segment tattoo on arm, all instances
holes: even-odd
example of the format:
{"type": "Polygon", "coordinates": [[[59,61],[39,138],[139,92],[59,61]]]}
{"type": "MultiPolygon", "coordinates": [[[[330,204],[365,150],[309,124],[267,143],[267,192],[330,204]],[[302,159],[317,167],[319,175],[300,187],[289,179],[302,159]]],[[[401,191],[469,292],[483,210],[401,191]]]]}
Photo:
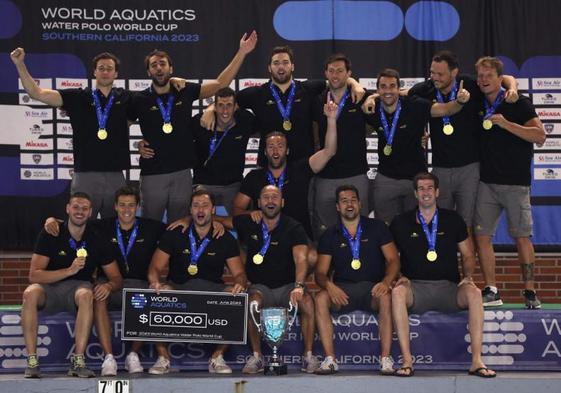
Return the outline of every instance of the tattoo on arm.
{"type": "Polygon", "coordinates": [[[521,265],[523,281],[525,282],[534,280],[534,264],[532,263],[522,263],[521,265]]]}

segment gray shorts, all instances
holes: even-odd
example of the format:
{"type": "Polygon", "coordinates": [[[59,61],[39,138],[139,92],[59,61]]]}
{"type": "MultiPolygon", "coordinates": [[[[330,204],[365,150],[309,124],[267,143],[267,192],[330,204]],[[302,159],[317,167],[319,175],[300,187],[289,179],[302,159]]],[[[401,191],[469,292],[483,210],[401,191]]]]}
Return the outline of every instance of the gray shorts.
{"type": "Polygon", "coordinates": [[[371,291],[375,283],[368,281],[355,282],[357,283],[349,282],[335,282],[335,284],[343,290],[349,297],[348,304],[335,311],[343,313],[354,311],[355,310],[372,311],[372,298],[371,291]]]}
{"type": "Polygon", "coordinates": [[[428,311],[438,311],[448,313],[457,312],[461,310],[457,304],[457,295],[458,289],[457,284],[446,280],[411,280],[411,286],[413,297],[413,305],[407,310],[411,313],[422,314],[428,311]]]}
{"type": "Polygon", "coordinates": [[[169,281],[169,285],[175,290],[196,291],[222,292],[224,292],[227,285],[223,283],[219,283],[197,278],[198,279],[190,279],[185,283],[181,284],[177,284],[169,281]]]}
{"type": "Polygon", "coordinates": [[[202,187],[206,190],[211,192],[215,197],[216,201],[215,206],[222,206],[225,208],[227,215],[233,216],[233,201],[237,194],[240,188],[241,182],[237,182],[229,185],[224,186],[218,185],[205,185],[203,184],[195,185],[194,189],[197,189],[197,187],[202,187]]]}
{"type": "Polygon", "coordinates": [[[190,168],[180,171],[164,174],[141,176],[140,183],[142,214],[143,217],[150,218],[161,222],[164,214],[167,210],[167,222],[172,222],[188,215],[188,206],[192,191],[192,176],[190,168]]]}
{"type": "Polygon", "coordinates": [[[92,198],[92,218],[97,218],[99,212],[102,218],[112,217],[115,216],[114,205],[115,191],[126,184],[124,176],[120,170],[116,172],[75,172],[72,178],[71,185],[71,194],[77,192],[85,192],[92,198]]]}
{"type": "MultiPolygon", "coordinates": [[[[109,298],[108,305],[109,310],[122,310],[122,306],[123,290],[112,292],[109,298]]],[[[138,279],[125,278],[123,281],[123,288],[140,289],[149,289],[149,284],[147,281],[138,279]]],[[[102,283],[107,282],[106,278],[98,280],[98,283],[102,283]]]]}
{"type": "Polygon", "coordinates": [[[45,294],[45,303],[39,310],[47,314],[53,314],[59,312],[67,312],[75,315],[77,311],[77,305],[74,298],[77,290],[81,288],[86,288],[91,290],[92,286],[90,282],[79,280],[67,280],[49,284],[40,284],[45,294]]]}
{"type": "Polygon", "coordinates": [[[248,292],[250,295],[254,293],[261,293],[263,300],[262,308],[273,307],[288,307],[290,300],[290,294],[294,288],[294,283],[290,283],[276,288],[270,288],[262,284],[253,284],[249,287],[248,292]]]}
{"type": "Polygon", "coordinates": [[[375,217],[382,220],[389,225],[395,216],[409,210],[413,209],[417,204],[414,194],[413,184],[412,180],[403,179],[401,180],[391,178],[378,173],[373,182],[370,194],[372,198],[375,217]]]}
{"type": "Polygon", "coordinates": [[[533,228],[533,224],[530,200],[530,186],[488,184],[480,182],[479,187],[474,222],[474,234],[481,235],[494,236],[502,210],[506,210],[509,235],[514,238],[532,236],[533,228]]]}
{"type": "Polygon", "coordinates": [[[468,227],[472,227],[479,182],[479,163],[475,162],[461,167],[453,168],[448,168],[434,167],[431,173],[438,177],[439,181],[439,189],[438,206],[446,209],[455,210],[462,216],[468,227]]]}
{"type": "Polygon", "coordinates": [[[369,181],[367,175],[363,174],[347,178],[333,179],[327,179],[319,177],[315,177],[315,184],[313,208],[313,225],[315,238],[318,239],[327,228],[336,224],[339,216],[336,209],[336,197],[335,192],[337,188],[342,185],[353,185],[358,189],[362,207],[360,214],[366,217],[369,213],[368,202],[369,181]]]}

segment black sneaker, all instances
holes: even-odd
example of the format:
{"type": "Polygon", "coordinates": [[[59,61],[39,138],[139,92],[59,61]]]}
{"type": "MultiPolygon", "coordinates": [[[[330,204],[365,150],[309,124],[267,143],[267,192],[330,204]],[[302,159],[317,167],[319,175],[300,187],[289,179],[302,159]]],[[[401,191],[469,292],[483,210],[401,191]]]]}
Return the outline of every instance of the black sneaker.
{"type": "Polygon", "coordinates": [[[490,287],[485,287],[482,292],[482,296],[483,304],[484,307],[499,306],[503,305],[503,302],[499,295],[498,290],[496,293],[492,291],[490,287]]]}
{"type": "Polygon", "coordinates": [[[527,309],[540,309],[541,307],[541,301],[537,298],[536,293],[534,290],[524,290],[522,293],[525,299],[525,304],[527,309]]]}
{"type": "Polygon", "coordinates": [[[70,376],[73,376],[81,378],[87,378],[94,377],[95,373],[86,366],[85,359],[83,355],[73,355],[71,358],[71,366],[67,374],[70,376]]]}
{"type": "Polygon", "coordinates": [[[24,377],[27,378],[39,378],[41,377],[40,373],[40,369],[38,360],[37,355],[29,355],[28,359],[27,360],[27,366],[24,373],[24,377]]]}

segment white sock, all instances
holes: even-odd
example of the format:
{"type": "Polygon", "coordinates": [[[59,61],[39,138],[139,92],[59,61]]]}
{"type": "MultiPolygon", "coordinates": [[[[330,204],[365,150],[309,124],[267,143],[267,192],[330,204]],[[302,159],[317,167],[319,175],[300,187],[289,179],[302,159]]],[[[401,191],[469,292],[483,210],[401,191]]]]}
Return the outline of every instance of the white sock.
{"type": "Polygon", "coordinates": [[[497,292],[498,294],[498,290],[496,286],[488,286],[488,287],[491,291],[492,292],[496,294],[497,292]]]}

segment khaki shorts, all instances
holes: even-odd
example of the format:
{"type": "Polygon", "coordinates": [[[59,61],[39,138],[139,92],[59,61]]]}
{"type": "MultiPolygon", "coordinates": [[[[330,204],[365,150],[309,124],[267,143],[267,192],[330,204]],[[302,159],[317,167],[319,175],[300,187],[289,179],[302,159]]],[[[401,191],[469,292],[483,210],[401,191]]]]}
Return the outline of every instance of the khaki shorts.
{"type": "Polygon", "coordinates": [[[509,235],[514,238],[532,236],[533,228],[530,199],[530,186],[486,184],[480,181],[478,192],[474,222],[474,233],[477,235],[484,235],[493,236],[495,232],[502,210],[506,210],[509,235]]]}
{"type": "Polygon", "coordinates": [[[92,286],[91,282],[80,280],[66,280],[49,284],[40,284],[45,293],[45,304],[39,310],[50,315],[59,312],[67,312],[75,315],[77,311],[77,307],[74,296],[77,290],[81,288],[86,288],[91,290],[92,286]]]}
{"type": "Polygon", "coordinates": [[[438,311],[446,313],[457,312],[461,310],[457,304],[457,295],[458,289],[457,284],[446,280],[411,280],[411,287],[413,295],[413,305],[407,310],[411,313],[422,314],[428,311],[438,311]]]}

